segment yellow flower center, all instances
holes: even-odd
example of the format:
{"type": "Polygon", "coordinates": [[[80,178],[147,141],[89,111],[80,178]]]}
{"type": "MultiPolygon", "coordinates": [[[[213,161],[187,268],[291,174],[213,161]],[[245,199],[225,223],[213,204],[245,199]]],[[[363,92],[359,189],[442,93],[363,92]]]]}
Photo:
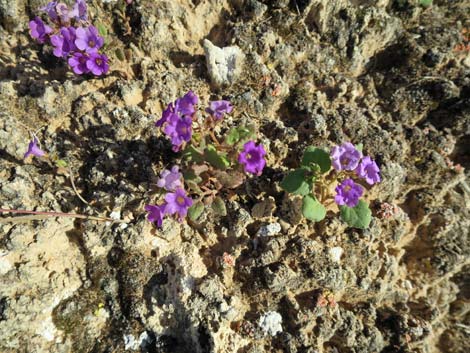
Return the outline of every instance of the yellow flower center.
{"type": "Polygon", "coordinates": [[[184,205],[185,201],[183,197],[182,196],[178,196],[177,199],[177,203],[181,205],[184,205]]]}

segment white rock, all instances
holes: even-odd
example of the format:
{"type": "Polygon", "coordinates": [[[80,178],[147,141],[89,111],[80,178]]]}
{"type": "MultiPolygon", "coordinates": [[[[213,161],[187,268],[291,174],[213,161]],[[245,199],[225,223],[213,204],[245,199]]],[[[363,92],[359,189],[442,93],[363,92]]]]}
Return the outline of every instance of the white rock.
{"type": "Polygon", "coordinates": [[[116,220],[120,220],[121,215],[120,211],[114,211],[110,213],[110,218],[116,220]]]}
{"type": "Polygon", "coordinates": [[[239,47],[235,46],[220,48],[212,44],[209,40],[205,39],[203,43],[206,59],[206,63],[209,75],[213,84],[217,87],[227,86],[235,82],[241,73],[245,56],[239,47]]]}
{"type": "Polygon", "coordinates": [[[139,337],[139,346],[142,347],[144,342],[148,342],[147,343],[151,342],[151,339],[145,330],[144,333],[143,331],[139,337]]]}
{"type": "Polygon", "coordinates": [[[125,350],[136,350],[138,349],[140,345],[139,343],[132,334],[128,334],[130,335],[124,335],[123,338],[125,346],[125,350]]]}
{"type": "Polygon", "coordinates": [[[260,328],[262,329],[266,336],[268,334],[274,337],[277,333],[282,332],[282,317],[279,313],[272,311],[266,313],[260,318],[259,323],[260,328]]]}
{"type": "Polygon", "coordinates": [[[258,236],[262,237],[269,236],[273,236],[277,234],[281,231],[281,227],[279,223],[275,222],[267,225],[261,226],[257,233],[258,236]]]}
{"type": "Polygon", "coordinates": [[[12,268],[13,267],[11,263],[6,257],[6,253],[0,252],[0,275],[3,275],[10,271],[12,268]]]}
{"type": "Polygon", "coordinates": [[[342,255],[343,253],[343,249],[340,247],[334,247],[329,249],[329,254],[332,260],[332,261],[337,262],[339,263],[342,255]]]}
{"type": "Polygon", "coordinates": [[[38,333],[46,340],[50,342],[54,340],[57,333],[57,329],[52,320],[52,317],[49,316],[46,320],[43,321],[40,327],[40,329],[38,333]]]}

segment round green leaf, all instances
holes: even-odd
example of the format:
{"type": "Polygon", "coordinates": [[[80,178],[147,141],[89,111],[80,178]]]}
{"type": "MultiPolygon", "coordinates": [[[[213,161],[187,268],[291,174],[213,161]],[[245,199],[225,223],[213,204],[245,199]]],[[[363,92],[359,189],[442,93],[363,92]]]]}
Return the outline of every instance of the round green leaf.
{"type": "Polygon", "coordinates": [[[432,0],[420,0],[419,2],[421,6],[426,7],[428,7],[432,5],[432,0]]]}
{"type": "Polygon", "coordinates": [[[316,147],[310,146],[305,151],[302,160],[302,165],[307,167],[313,163],[319,166],[322,173],[325,173],[330,170],[331,166],[331,160],[329,154],[325,151],[316,147]]]}
{"type": "Polygon", "coordinates": [[[287,192],[296,194],[301,195],[307,195],[310,191],[310,186],[306,179],[306,173],[309,171],[305,168],[300,168],[293,171],[286,175],[280,185],[287,192]]]}
{"type": "Polygon", "coordinates": [[[217,215],[222,216],[226,216],[227,214],[225,203],[220,197],[216,197],[213,202],[212,204],[212,208],[217,215]]]}
{"type": "Polygon", "coordinates": [[[196,221],[201,215],[204,210],[204,204],[200,201],[196,201],[188,210],[188,214],[189,218],[193,221],[196,221]]]}
{"type": "Polygon", "coordinates": [[[188,145],[183,152],[183,157],[196,163],[203,163],[204,161],[204,159],[202,153],[192,145],[188,145]]]}
{"type": "Polygon", "coordinates": [[[100,23],[99,23],[96,25],[99,35],[103,37],[106,37],[108,32],[106,26],[104,24],[100,23]]]}
{"type": "Polygon", "coordinates": [[[122,49],[120,48],[116,48],[115,50],[115,54],[117,58],[121,61],[125,61],[126,60],[125,55],[122,49]]]}
{"type": "Polygon", "coordinates": [[[228,133],[225,140],[228,145],[233,145],[239,141],[240,137],[239,133],[237,128],[232,128],[228,133]]]}
{"type": "Polygon", "coordinates": [[[326,214],[326,208],[317,200],[312,196],[311,195],[307,195],[303,197],[302,212],[305,218],[309,219],[309,220],[317,222],[322,220],[325,218],[326,214]]]}
{"type": "Polygon", "coordinates": [[[358,204],[354,207],[340,206],[341,218],[351,227],[364,229],[368,227],[371,221],[371,211],[368,206],[367,203],[362,200],[360,200],[358,204]]]}
{"type": "Polygon", "coordinates": [[[68,166],[68,163],[64,160],[60,159],[55,162],[55,163],[58,168],[64,168],[68,166]]]}
{"type": "Polygon", "coordinates": [[[230,163],[225,154],[219,153],[213,145],[208,145],[205,150],[204,152],[204,156],[207,162],[217,169],[223,170],[227,169],[230,165],[230,163]]]}

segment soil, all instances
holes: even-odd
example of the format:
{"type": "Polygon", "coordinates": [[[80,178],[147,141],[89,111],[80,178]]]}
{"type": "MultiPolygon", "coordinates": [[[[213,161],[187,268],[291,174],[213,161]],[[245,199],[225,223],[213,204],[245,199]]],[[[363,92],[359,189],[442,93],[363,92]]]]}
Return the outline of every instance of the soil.
{"type": "Polygon", "coordinates": [[[0,1],[0,208],[68,212],[125,219],[126,224],[67,218],[52,218],[0,223],[0,352],[70,352],[255,353],[268,352],[315,353],[468,352],[470,325],[470,52],[465,49],[470,29],[470,2],[437,0],[427,8],[412,0],[134,0],[120,16],[119,1],[89,1],[92,21],[107,26],[110,57],[116,47],[127,53],[128,61],[113,60],[111,72],[105,78],[77,77],[28,35],[27,23],[45,1],[33,0],[0,1]],[[221,218],[207,211],[197,223],[167,220],[160,231],[147,221],[144,206],[154,200],[156,178],[162,169],[179,161],[167,140],[153,127],[166,105],[190,89],[198,94],[203,108],[210,99],[229,99],[235,108],[224,128],[253,122],[268,153],[264,175],[250,178],[227,203],[227,216],[221,218]],[[299,165],[299,156],[308,145],[328,148],[345,141],[364,144],[364,152],[376,158],[384,180],[367,193],[374,217],[368,230],[351,229],[332,213],[316,224],[301,218],[297,198],[288,197],[278,185],[287,171],[299,165]],[[89,205],[80,201],[67,175],[39,159],[23,160],[32,129],[37,131],[43,150],[69,163],[77,190],[89,205]],[[209,55],[236,56],[234,75],[219,77],[209,55]]]}

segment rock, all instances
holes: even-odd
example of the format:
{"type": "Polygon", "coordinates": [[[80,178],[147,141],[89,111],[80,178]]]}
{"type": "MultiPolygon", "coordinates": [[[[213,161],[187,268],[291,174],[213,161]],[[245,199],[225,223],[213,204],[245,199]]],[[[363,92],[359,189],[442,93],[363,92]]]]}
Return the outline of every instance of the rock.
{"type": "Polygon", "coordinates": [[[212,83],[216,88],[221,88],[233,84],[238,78],[242,72],[245,56],[239,47],[235,46],[220,48],[212,44],[209,40],[205,39],[203,43],[205,53],[207,69],[212,83]]]}
{"type": "Polygon", "coordinates": [[[343,249],[340,247],[334,247],[329,249],[329,254],[332,261],[335,262],[339,263],[342,255],[343,253],[343,249]]]}
{"type": "Polygon", "coordinates": [[[259,325],[263,332],[267,335],[275,336],[278,333],[282,332],[282,317],[279,313],[274,311],[270,311],[261,316],[259,320],[259,325]]]}
{"type": "Polygon", "coordinates": [[[12,31],[16,29],[23,23],[22,10],[20,6],[21,2],[6,0],[0,0],[0,25],[8,31],[12,31]]]}
{"type": "Polygon", "coordinates": [[[257,236],[262,237],[264,237],[273,236],[277,234],[281,231],[281,227],[280,224],[276,222],[277,223],[272,223],[267,225],[261,226],[257,233],[257,236]]]}
{"type": "Polygon", "coordinates": [[[324,33],[328,28],[331,18],[335,16],[341,9],[345,8],[347,1],[345,0],[334,1],[322,0],[312,0],[305,10],[307,24],[314,24],[320,33],[324,33]]]}

